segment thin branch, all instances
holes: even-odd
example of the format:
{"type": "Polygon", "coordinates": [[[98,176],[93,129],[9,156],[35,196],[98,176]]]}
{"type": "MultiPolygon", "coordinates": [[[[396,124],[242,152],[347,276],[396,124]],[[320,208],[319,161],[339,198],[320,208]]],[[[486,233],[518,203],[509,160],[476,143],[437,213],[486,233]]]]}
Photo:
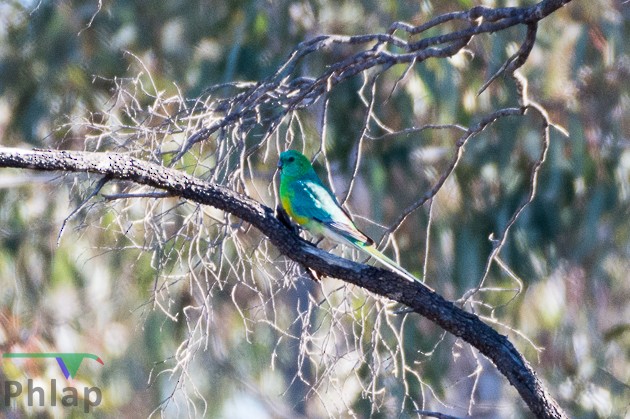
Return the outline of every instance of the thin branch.
{"type": "Polygon", "coordinates": [[[381,241],[381,243],[390,235],[396,231],[407,218],[412,213],[422,206],[439,192],[446,181],[452,174],[457,166],[463,155],[464,147],[470,139],[480,133],[489,125],[496,121],[497,119],[509,116],[517,116],[522,115],[523,110],[519,108],[505,108],[496,111],[484,117],[476,124],[467,129],[465,133],[457,141],[455,145],[455,154],[446,169],[431,190],[424,194],[421,198],[404,209],[398,217],[387,230],[381,241]]]}
{"type": "Polygon", "coordinates": [[[64,219],[57,237],[57,246],[59,246],[64,231],[68,221],[83,208],[89,201],[91,199],[98,194],[103,187],[110,179],[107,175],[99,180],[94,188],[90,194],[66,217],[64,219]]]}
{"type": "Polygon", "coordinates": [[[126,199],[137,198],[155,198],[153,199],[161,198],[165,198],[173,196],[173,195],[167,192],[146,192],[144,193],[129,193],[107,194],[101,194],[105,199],[110,200],[126,199]]]}
{"type": "Polygon", "coordinates": [[[537,31],[537,23],[529,23],[525,40],[521,45],[518,51],[509,58],[494,75],[489,78],[478,91],[478,96],[498,77],[505,72],[511,74],[523,65],[528,57],[535,43],[537,31]]]}
{"type": "Polygon", "coordinates": [[[436,418],[441,419],[461,419],[461,418],[438,412],[423,410],[417,410],[416,413],[423,416],[436,418]]]}
{"type": "Polygon", "coordinates": [[[484,284],[489,274],[492,265],[505,245],[510,229],[516,222],[523,212],[533,201],[536,195],[539,173],[543,164],[546,160],[547,152],[550,146],[549,131],[550,119],[544,108],[527,97],[527,86],[525,78],[515,71],[513,78],[517,85],[517,89],[520,93],[523,106],[522,112],[524,113],[530,110],[537,112],[542,121],[541,128],[541,139],[542,145],[540,154],[533,166],[530,176],[529,183],[529,189],[527,197],[515,210],[497,239],[492,234],[490,238],[492,245],[492,250],[487,260],[481,279],[476,287],[465,294],[459,301],[465,302],[475,294],[484,284]]]}
{"type": "MultiPolygon", "coordinates": [[[[212,111],[216,117],[210,119],[211,123],[188,137],[172,161],[176,162],[196,143],[207,140],[216,133],[228,127],[241,124],[245,127],[265,122],[274,129],[289,112],[309,106],[327,93],[336,85],[366,70],[382,65],[384,71],[398,64],[416,65],[430,58],[446,58],[455,55],[468,45],[474,36],[495,32],[521,24],[528,26],[528,34],[519,52],[509,59],[502,70],[518,68],[527,57],[531,48],[532,32],[535,40],[536,23],[572,0],[546,0],[529,7],[488,8],[481,6],[474,7],[466,11],[447,13],[415,27],[403,22],[396,22],[390,26],[388,33],[367,34],[354,36],[332,35],[322,35],[299,44],[275,74],[265,80],[250,86],[242,85],[244,90],[229,101],[219,101],[212,111]],[[335,45],[366,45],[364,49],[330,66],[319,76],[311,78],[301,76],[291,78],[299,62],[309,55],[335,45]],[[452,20],[457,20],[469,25],[464,29],[411,42],[394,35],[397,30],[402,30],[409,36],[415,36],[452,20]],[[260,109],[274,109],[270,117],[260,118],[260,109]]],[[[495,79],[498,73],[488,83],[495,79]]]]}

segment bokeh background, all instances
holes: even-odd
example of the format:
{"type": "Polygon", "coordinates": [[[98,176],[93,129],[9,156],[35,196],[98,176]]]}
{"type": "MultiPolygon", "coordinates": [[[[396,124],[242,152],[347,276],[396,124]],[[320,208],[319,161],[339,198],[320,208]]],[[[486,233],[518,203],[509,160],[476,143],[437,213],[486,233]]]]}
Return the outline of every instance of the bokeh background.
{"type": "MultiPolygon", "coordinates": [[[[186,374],[168,372],[179,350],[192,336],[186,310],[194,295],[186,265],[178,263],[178,242],[163,239],[159,253],[153,225],[133,223],[134,235],[125,230],[125,220],[139,220],[144,207],[87,206],[69,220],[59,238],[64,221],[88,194],[95,179],[3,169],[0,173],[0,350],[11,351],[96,353],[106,362],[104,366],[84,361],[77,380],[103,388],[104,403],[94,412],[98,416],[139,417],[162,412],[168,416],[252,417],[414,416],[405,392],[425,392],[427,400],[443,400],[446,406],[429,402],[428,407],[464,416],[474,399],[474,417],[528,417],[526,407],[487,361],[425,320],[409,317],[404,330],[406,350],[427,352],[411,390],[385,379],[377,383],[388,396],[375,404],[373,392],[342,383],[356,363],[330,369],[330,394],[307,379],[324,361],[305,367],[299,340],[287,343],[281,333],[300,334],[290,316],[304,302],[303,287],[312,295],[327,295],[342,284],[329,278],[320,292],[303,276],[295,288],[279,268],[274,304],[275,322],[258,321],[256,309],[267,310],[258,289],[236,289],[233,271],[220,269],[204,340],[185,365],[186,374]],[[160,298],[154,298],[166,271],[171,285],[160,298]],[[295,378],[299,370],[309,384],[295,378]]],[[[552,129],[549,155],[541,173],[536,198],[513,228],[501,257],[523,284],[521,292],[507,292],[519,286],[505,271],[493,268],[487,284],[497,289],[484,294],[475,310],[493,319],[499,331],[510,336],[572,418],[630,416],[630,105],[630,4],[618,0],[574,1],[541,22],[536,45],[522,72],[530,82],[530,93],[570,135],[552,129]]],[[[85,138],[113,107],[121,85],[137,87],[138,108],[149,107],[157,93],[194,99],[216,84],[235,81],[256,81],[272,75],[298,43],[325,32],[348,35],[386,31],[392,22],[400,20],[418,24],[444,12],[469,8],[478,1],[260,1],[13,1],[0,1],[0,143],[5,147],[87,149],[85,138]],[[151,76],[151,95],[144,95],[147,74],[151,76]]],[[[540,150],[537,121],[534,117],[500,121],[468,144],[462,162],[433,204],[431,237],[427,240],[428,209],[413,214],[397,233],[402,264],[420,274],[425,246],[431,245],[426,281],[445,296],[455,300],[479,282],[491,247],[488,236],[500,230],[527,193],[531,165],[540,150]]],[[[476,92],[522,41],[523,27],[475,39],[468,55],[416,65],[392,95],[388,96],[404,68],[392,70],[378,86],[377,113],[391,128],[402,129],[425,124],[470,124],[494,109],[517,104],[511,81],[499,78],[482,96],[476,92]]],[[[432,187],[444,169],[459,133],[453,130],[430,130],[365,143],[357,185],[349,202],[353,211],[374,221],[357,220],[376,239],[403,209],[432,187]]],[[[362,81],[359,77],[337,86],[330,96],[327,124],[326,158],[339,191],[347,187],[365,110],[358,94],[362,81]]],[[[14,363],[4,360],[0,371],[2,380],[30,377],[63,379],[55,362],[14,363]]],[[[275,168],[275,157],[261,155],[252,157],[252,184],[269,185],[275,168]]],[[[299,70],[309,77],[349,52],[333,48],[306,61],[299,70]]],[[[319,112],[304,111],[304,130],[316,139],[298,144],[313,155],[320,147],[319,112]]],[[[79,411],[45,407],[37,410],[44,415],[81,415],[79,411]]],[[[482,1],[488,7],[530,5],[531,1],[482,1]]],[[[342,298],[365,302],[373,298],[353,291],[342,298]]],[[[273,192],[256,197],[273,206],[273,192]]],[[[16,409],[32,413],[18,401],[16,409]]]]}

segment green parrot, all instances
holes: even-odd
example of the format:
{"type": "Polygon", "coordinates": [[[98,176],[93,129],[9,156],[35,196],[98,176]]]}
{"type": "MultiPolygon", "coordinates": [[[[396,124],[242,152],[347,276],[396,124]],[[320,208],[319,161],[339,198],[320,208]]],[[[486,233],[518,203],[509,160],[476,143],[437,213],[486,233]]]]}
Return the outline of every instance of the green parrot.
{"type": "Polygon", "coordinates": [[[421,281],[382,253],[378,251],[373,240],[361,232],[355,225],[349,215],[338,203],[334,195],[320,180],[308,158],[298,151],[288,150],[280,154],[278,166],[281,173],[279,192],[282,207],[294,221],[314,235],[319,237],[323,236],[337,243],[353,246],[357,249],[370,255],[395,272],[411,281],[421,281]]]}

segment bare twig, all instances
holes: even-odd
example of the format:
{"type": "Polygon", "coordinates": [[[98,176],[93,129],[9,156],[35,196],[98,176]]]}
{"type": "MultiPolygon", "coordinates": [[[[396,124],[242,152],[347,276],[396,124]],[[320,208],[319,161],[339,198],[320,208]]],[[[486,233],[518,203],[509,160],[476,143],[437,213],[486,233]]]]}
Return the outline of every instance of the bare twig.
{"type": "Polygon", "coordinates": [[[517,69],[528,56],[536,33],[536,23],[572,0],[545,0],[535,5],[527,7],[490,8],[478,6],[465,11],[444,14],[416,27],[399,21],[391,25],[388,33],[350,36],[332,35],[323,35],[299,44],[286,61],[273,76],[250,87],[231,100],[219,102],[211,111],[218,116],[213,117],[210,124],[191,135],[182,146],[172,162],[178,161],[194,144],[206,140],[220,130],[237,125],[244,129],[251,125],[265,123],[273,130],[289,112],[308,106],[323,96],[336,85],[371,68],[382,66],[384,70],[398,64],[418,64],[430,58],[452,57],[466,47],[474,36],[494,32],[518,25],[527,25],[528,32],[521,48],[484,86],[482,90],[503,71],[517,69]],[[367,46],[364,49],[330,66],[319,76],[311,78],[291,76],[299,62],[309,55],[335,45],[367,46]],[[465,29],[441,35],[428,37],[412,43],[394,35],[400,29],[409,36],[415,36],[452,20],[458,20],[468,25],[465,29]],[[270,117],[261,118],[260,109],[276,109],[270,117]]]}
{"type": "Polygon", "coordinates": [[[64,219],[57,237],[57,246],[59,246],[62,236],[68,221],[83,208],[89,201],[91,199],[98,194],[103,187],[110,179],[107,175],[99,179],[99,180],[94,188],[90,194],[67,216],[64,219]]]}
{"type": "Polygon", "coordinates": [[[162,198],[166,198],[172,196],[169,192],[146,192],[144,193],[130,193],[108,194],[101,194],[105,199],[110,200],[126,199],[135,198],[156,198],[154,199],[162,198]]]}
{"type": "Polygon", "coordinates": [[[423,410],[419,410],[415,412],[420,415],[428,417],[432,417],[440,419],[460,419],[460,418],[442,413],[438,412],[423,410]]]}
{"type": "Polygon", "coordinates": [[[435,196],[439,192],[446,181],[453,173],[463,155],[464,145],[472,138],[483,131],[486,127],[500,118],[520,115],[524,112],[519,108],[506,108],[495,111],[484,117],[476,124],[467,129],[464,135],[459,138],[455,145],[455,155],[449,163],[447,167],[431,190],[424,194],[421,198],[404,209],[398,217],[387,230],[381,241],[381,243],[391,234],[395,232],[401,225],[405,221],[407,217],[435,196]]]}

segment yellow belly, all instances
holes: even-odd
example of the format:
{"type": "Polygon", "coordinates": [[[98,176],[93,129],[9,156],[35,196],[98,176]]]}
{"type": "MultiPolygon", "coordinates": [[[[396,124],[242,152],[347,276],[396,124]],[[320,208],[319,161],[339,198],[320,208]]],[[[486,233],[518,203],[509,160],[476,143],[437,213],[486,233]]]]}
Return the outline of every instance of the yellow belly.
{"type": "Polygon", "coordinates": [[[309,222],[309,218],[307,217],[297,215],[293,210],[289,198],[285,196],[286,197],[281,197],[281,202],[282,206],[289,216],[298,224],[302,226],[306,227],[309,222]]]}

